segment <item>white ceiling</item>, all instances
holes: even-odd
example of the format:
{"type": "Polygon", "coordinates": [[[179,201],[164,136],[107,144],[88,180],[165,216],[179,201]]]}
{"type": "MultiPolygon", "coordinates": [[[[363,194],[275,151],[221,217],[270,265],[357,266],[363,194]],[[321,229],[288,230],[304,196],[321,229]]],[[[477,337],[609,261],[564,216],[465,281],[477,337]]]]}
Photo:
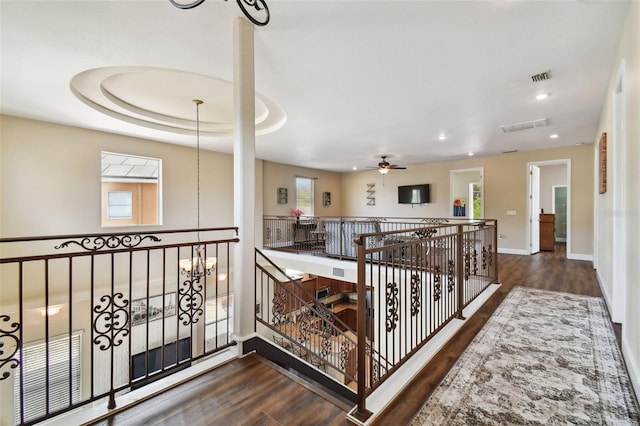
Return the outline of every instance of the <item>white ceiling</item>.
{"type": "MultiPolygon", "coordinates": [[[[380,155],[389,155],[390,162],[403,166],[466,157],[468,152],[487,156],[513,150],[533,150],[594,142],[628,2],[624,1],[565,0],[549,1],[444,1],[266,0],[272,17],[269,25],[255,29],[256,92],[278,104],[286,114],[286,124],[271,133],[257,136],[255,149],[259,158],[320,169],[344,171],[378,164],[380,155]],[[499,126],[547,118],[547,126],[504,134],[499,126]],[[533,84],[531,76],[549,70],[552,79],[533,84]],[[552,95],[538,102],[534,96],[544,90],[552,95]]],[[[84,71],[101,67],[149,67],[176,70],[230,81],[232,77],[232,22],[241,13],[235,1],[209,0],[191,10],[178,10],[166,0],[83,0],[55,1],[0,0],[1,38],[1,113],[180,144],[195,146],[193,133],[176,133],[125,122],[89,107],[70,91],[71,78],[84,71]]],[[[203,148],[232,153],[232,138],[202,135],[203,148]]],[[[193,93],[187,93],[175,108],[194,115],[193,93]]],[[[208,105],[217,103],[212,99],[204,99],[203,114],[208,105]]]]}

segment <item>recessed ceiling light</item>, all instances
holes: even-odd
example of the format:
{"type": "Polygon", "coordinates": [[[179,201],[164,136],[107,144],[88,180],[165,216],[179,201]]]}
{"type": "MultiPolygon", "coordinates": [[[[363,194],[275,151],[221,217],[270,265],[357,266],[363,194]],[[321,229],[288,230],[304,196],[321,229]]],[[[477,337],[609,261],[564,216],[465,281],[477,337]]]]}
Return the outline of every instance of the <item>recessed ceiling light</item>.
{"type": "Polygon", "coordinates": [[[353,169],[354,171],[358,169],[357,166],[353,166],[353,169]]]}
{"type": "Polygon", "coordinates": [[[549,137],[552,139],[556,139],[560,136],[557,134],[551,134],[549,137]]]}
{"type": "Polygon", "coordinates": [[[550,95],[547,93],[539,93],[536,97],[537,100],[541,100],[545,99],[550,95]]]}
{"type": "Polygon", "coordinates": [[[439,136],[439,140],[446,140],[446,136],[444,134],[440,134],[439,136]]]}
{"type": "Polygon", "coordinates": [[[470,152],[469,151],[468,156],[474,156],[474,152],[470,152]]]}

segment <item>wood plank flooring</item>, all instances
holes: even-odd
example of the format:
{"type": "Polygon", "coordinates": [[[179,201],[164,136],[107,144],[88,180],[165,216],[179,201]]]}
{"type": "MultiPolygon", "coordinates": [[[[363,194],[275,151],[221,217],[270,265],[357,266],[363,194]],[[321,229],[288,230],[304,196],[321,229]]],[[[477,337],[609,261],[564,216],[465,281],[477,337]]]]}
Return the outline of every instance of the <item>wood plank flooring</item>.
{"type": "MultiPolygon", "coordinates": [[[[251,356],[229,363],[186,384],[102,421],[98,425],[245,425],[347,425],[346,414],[351,407],[320,391],[316,390],[298,378],[257,356],[251,356]]],[[[533,256],[499,255],[499,276],[502,286],[462,328],[455,339],[445,346],[410,385],[376,421],[375,425],[407,425],[428,397],[512,288],[517,285],[594,296],[601,296],[592,262],[567,260],[564,245],[557,245],[555,252],[542,252],[533,256]]]]}

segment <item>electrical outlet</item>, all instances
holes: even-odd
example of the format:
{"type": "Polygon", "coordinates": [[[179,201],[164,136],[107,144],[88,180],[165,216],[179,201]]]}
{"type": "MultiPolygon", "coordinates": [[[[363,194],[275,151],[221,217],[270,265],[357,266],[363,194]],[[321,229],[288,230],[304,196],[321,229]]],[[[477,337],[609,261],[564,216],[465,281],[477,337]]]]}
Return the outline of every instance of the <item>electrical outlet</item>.
{"type": "Polygon", "coordinates": [[[499,232],[498,238],[501,239],[505,238],[504,234],[500,233],[499,232]]]}

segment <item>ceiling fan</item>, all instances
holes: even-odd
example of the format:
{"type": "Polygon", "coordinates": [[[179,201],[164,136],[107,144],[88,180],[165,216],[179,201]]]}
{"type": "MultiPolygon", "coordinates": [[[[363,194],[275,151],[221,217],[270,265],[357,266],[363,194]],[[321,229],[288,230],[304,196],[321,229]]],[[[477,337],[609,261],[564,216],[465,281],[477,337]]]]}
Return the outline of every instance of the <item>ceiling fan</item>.
{"type": "Polygon", "coordinates": [[[378,163],[377,167],[370,167],[370,169],[374,169],[378,170],[381,174],[385,175],[386,174],[392,169],[403,170],[407,168],[393,164],[390,164],[390,163],[386,161],[387,156],[383,155],[382,157],[381,155],[382,162],[378,163]]]}

